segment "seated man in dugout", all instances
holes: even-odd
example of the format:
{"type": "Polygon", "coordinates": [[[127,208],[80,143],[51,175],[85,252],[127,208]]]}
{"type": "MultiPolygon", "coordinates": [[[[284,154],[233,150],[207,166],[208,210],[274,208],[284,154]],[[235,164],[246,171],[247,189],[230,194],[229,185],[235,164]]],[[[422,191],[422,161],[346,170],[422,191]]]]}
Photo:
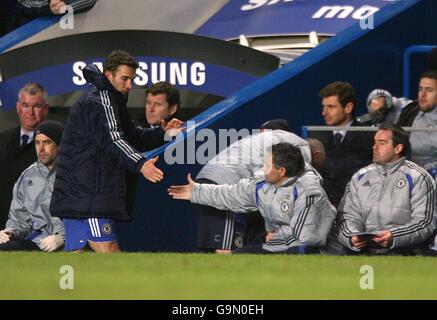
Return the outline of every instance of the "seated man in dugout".
{"type": "MultiPolygon", "coordinates": [[[[323,185],[332,204],[337,207],[344,193],[347,184],[355,172],[371,163],[371,151],[373,134],[365,131],[358,131],[336,130],[334,131],[311,131],[308,137],[318,139],[323,145],[326,152],[326,162],[323,168],[320,172],[323,178],[323,185]]],[[[326,126],[331,127],[342,127],[346,128],[361,125],[357,120],[355,116],[356,102],[356,93],[351,84],[347,82],[338,81],[329,84],[321,90],[319,94],[322,98],[322,113],[326,126]]]]}
{"type": "Polygon", "coordinates": [[[183,186],[171,186],[168,191],[174,199],[190,200],[190,202],[211,206],[221,210],[231,210],[235,212],[245,212],[259,210],[265,221],[265,226],[267,233],[265,242],[261,244],[248,245],[234,251],[238,253],[279,253],[294,254],[319,253],[318,248],[325,245],[328,233],[336,216],[336,211],[329,201],[325,192],[322,188],[320,178],[313,170],[306,169],[302,155],[298,147],[288,143],[280,143],[272,146],[266,155],[264,162],[265,181],[256,181],[252,179],[242,179],[237,184],[229,185],[216,185],[195,183],[188,174],[188,184],[183,186]]]}
{"type": "MultiPolygon", "coordinates": [[[[401,114],[397,124],[403,127],[407,127],[411,126],[414,129],[433,128],[437,128],[437,71],[431,70],[422,74],[418,86],[418,99],[405,107],[401,114]]],[[[412,131],[410,135],[410,140],[412,148],[412,152],[411,157],[412,161],[420,165],[424,168],[435,178],[437,178],[437,136],[435,132],[430,133],[423,131],[412,131]]]]}
{"type": "Polygon", "coordinates": [[[352,178],[338,209],[339,215],[339,242],[352,253],[385,254],[414,254],[429,251],[428,246],[436,226],[436,222],[434,217],[436,205],[436,184],[430,175],[422,168],[406,159],[410,149],[410,145],[407,133],[400,127],[393,125],[382,125],[374,136],[373,157],[373,163],[357,172],[352,178]]]}
{"type": "Polygon", "coordinates": [[[51,252],[61,249],[64,243],[64,226],[62,221],[56,217],[52,217],[49,208],[55,178],[56,164],[56,160],[58,153],[58,149],[63,133],[63,125],[56,121],[44,121],[37,127],[34,138],[35,142],[35,149],[38,160],[26,169],[23,172],[15,184],[13,191],[13,195],[8,218],[5,229],[0,231],[0,251],[28,251],[37,250],[51,252]]]}
{"type": "Polygon", "coordinates": [[[180,108],[181,103],[180,100],[180,94],[177,88],[173,85],[165,81],[161,81],[152,85],[146,89],[146,96],[145,117],[146,123],[145,128],[152,128],[161,126],[162,121],[168,122],[173,119],[180,108]]]}

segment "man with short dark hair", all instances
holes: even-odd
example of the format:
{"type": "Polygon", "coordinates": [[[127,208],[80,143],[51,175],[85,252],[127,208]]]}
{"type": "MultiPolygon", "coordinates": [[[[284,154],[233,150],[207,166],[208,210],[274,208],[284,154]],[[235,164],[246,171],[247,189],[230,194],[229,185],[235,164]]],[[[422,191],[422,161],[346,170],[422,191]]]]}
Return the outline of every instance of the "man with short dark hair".
{"type": "Polygon", "coordinates": [[[63,132],[63,128],[62,124],[56,121],[44,121],[38,127],[35,133],[35,149],[38,160],[26,169],[17,180],[14,187],[13,197],[5,230],[0,231],[0,251],[13,251],[42,250],[48,252],[52,252],[60,248],[64,242],[64,229],[62,221],[58,218],[52,217],[49,208],[55,176],[55,163],[58,153],[58,147],[62,137],[63,132]]]}
{"type": "MultiPolygon", "coordinates": [[[[330,200],[337,207],[343,195],[345,188],[351,177],[357,170],[369,164],[371,159],[372,134],[368,132],[362,132],[341,130],[335,131],[312,131],[309,136],[318,140],[323,144],[326,152],[326,162],[323,170],[320,172],[324,180],[324,186],[330,200]]],[[[360,125],[355,118],[354,113],[356,102],[356,96],[355,91],[350,83],[338,81],[328,85],[319,92],[322,99],[322,115],[327,126],[351,127],[360,125]]]]}
{"type": "Polygon", "coordinates": [[[339,239],[343,246],[355,252],[378,253],[412,253],[414,249],[426,247],[436,226],[436,222],[434,217],[436,206],[436,185],[432,178],[424,169],[412,162],[406,160],[406,156],[409,152],[410,146],[407,133],[400,127],[392,125],[382,125],[374,136],[373,157],[373,164],[361,169],[352,177],[338,210],[340,226],[339,239]]]}
{"type": "Polygon", "coordinates": [[[158,158],[146,159],[140,152],[153,149],[164,143],[164,129],[170,128],[171,124],[153,129],[135,128],[127,111],[127,96],[132,86],[138,64],[130,54],[124,51],[118,50],[109,54],[104,64],[103,74],[95,65],[87,66],[83,71],[85,79],[94,85],[93,90],[84,94],[71,109],[60,150],[55,184],[51,204],[52,215],[63,218],[66,231],[66,241],[65,250],[70,251],[77,251],[88,245],[94,251],[104,253],[120,251],[114,229],[114,220],[124,220],[129,219],[126,202],[125,169],[144,176],[148,180],[154,183],[163,180],[163,172],[154,166],[158,158]]]}
{"type": "Polygon", "coordinates": [[[0,134],[0,171],[0,228],[3,228],[7,218],[12,198],[12,191],[14,184],[25,168],[32,164],[37,159],[34,146],[34,133],[38,125],[45,120],[49,110],[47,99],[47,91],[39,83],[28,83],[21,88],[18,94],[18,100],[16,104],[17,113],[20,121],[20,126],[6,131],[0,134]]]}
{"type": "MultiPolygon", "coordinates": [[[[437,71],[431,70],[422,74],[420,79],[418,91],[418,100],[411,103],[405,107],[400,116],[398,123],[400,126],[416,128],[437,128],[437,71]]],[[[433,177],[437,176],[437,136],[435,132],[431,133],[416,131],[410,133],[410,140],[412,148],[412,155],[411,160],[425,168],[433,177]]]]}
{"type": "Polygon", "coordinates": [[[270,147],[265,157],[263,170],[265,174],[265,181],[256,182],[252,179],[244,179],[233,185],[212,185],[195,183],[188,174],[188,185],[169,187],[169,194],[176,199],[190,200],[191,202],[215,207],[222,210],[228,209],[237,212],[247,212],[259,209],[265,221],[265,226],[267,234],[264,244],[246,246],[236,252],[244,253],[315,253],[319,247],[325,245],[328,233],[336,214],[335,208],[331,205],[320,183],[320,177],[311,170],[307,170],[299,148],[289,143],[279,143],[270,147]]]}
{"type": "Polygon", "coordinates": [[[154,84],[146,89],[146,102],[145,115],[148,127],[154,127],[161,126],[161,122],[164,121],[169,122],[176,114],[180,108],[180,97],[178,89],[173,85],[165,81],[161,81],[154,84]]]}

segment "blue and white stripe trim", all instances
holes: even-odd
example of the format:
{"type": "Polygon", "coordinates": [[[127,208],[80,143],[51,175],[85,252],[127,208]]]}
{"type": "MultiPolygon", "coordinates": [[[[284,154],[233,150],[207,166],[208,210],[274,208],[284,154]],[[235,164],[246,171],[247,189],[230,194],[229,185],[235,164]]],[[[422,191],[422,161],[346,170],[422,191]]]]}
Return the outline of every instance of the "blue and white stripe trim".
{"type": "Polygon", "coordinates": [[[231,250],[232,248],[232,244],[234,232],[235,218],[235,213],[228,211],[226,214],[226,220],[224,233],[222,247],[225,250],[231,250]]]}
{"type": "Polygon", "coordinates": [[[92,236],[96,238],[100,238],[101,236],[100,228],[99,223],[97,218],[92,218],[88,219],[88,220],[92,236]]]}
{"type": "Polygon", "coordinates": [[[106,117],[108,122],[110,136],[113,142],[118,148],[122,150],[124,154],[136,163],[137,163],[143,158],[139,153],[135,152],[133,148],[123,139],[122,139],[118,130],[117,123],[114,111],[110,101],[109,95],[107,90],[103,90],[105,91],[100,91],[100,95],[102,104],[104,108],[106,117]]]}

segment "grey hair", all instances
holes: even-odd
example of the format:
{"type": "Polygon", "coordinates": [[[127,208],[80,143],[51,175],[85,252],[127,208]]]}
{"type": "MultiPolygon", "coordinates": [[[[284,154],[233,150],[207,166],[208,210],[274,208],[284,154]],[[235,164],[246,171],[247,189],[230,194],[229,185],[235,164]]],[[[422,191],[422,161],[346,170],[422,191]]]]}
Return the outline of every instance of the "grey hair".
{"type": "Polygon", "coordinates": [[[47,90],[41,85],[37,83],[28,83],[21,88],[18,94],[18,100],[19,100],[22,94],[26,92],[27,93],[33,96],[34,95],[41,93],[42,93],[43,97],[44,100],[47,101],[48,95],[47,90]]]}

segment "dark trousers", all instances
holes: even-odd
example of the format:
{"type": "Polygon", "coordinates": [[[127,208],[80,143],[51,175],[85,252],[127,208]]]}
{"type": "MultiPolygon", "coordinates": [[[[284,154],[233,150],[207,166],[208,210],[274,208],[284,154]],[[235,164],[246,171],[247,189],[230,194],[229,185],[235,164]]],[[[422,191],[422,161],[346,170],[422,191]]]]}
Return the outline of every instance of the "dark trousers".
{"type": "MultiPolygon", "coordinates": [[[[265,242],[266,233],[264,220],[259,211],[249,212],[242,214],[239,213],[231,215],[235,215],[234,233],[232,241],[232,247],[230,248],[227,245],[226,248],[222,245],[221,241],[217,241],[219,236],[223,236],[226,222],[230,213],[228,211],[224,211],[211,207],[200,205],[195,205],[194,207],[196,212],[198,231],[197,243],[199,249],[203,252],[211,252],[216,249],[234,249],[242,237],[243,239],[242,246],[261,244],[265,242]]],[[[205,178],[196,179],[196,183],[207,184],[218,184],[213,181],[205,178]]]]}
{"type": "Polygon", "coordinates": [[[320,250],[318,248],[312,247],[306,247],[302,246],[298,247],[292,247],[285,251],[279,252],[273,252],[267,251],[263,249],[262,244],[258,244],[256,245],[248,245],[243,247],[243,248],[236,249],[232,252],[238,254],[288,254],[286,255],[293,254],[320,254],[320,250]]]}
{"type": "Polygon", "coordinates": [[[12,240],[6,243],[0,244],[0,251],[35,251],[35,250],[39,251],[40,250],[38,246],[33,242],[29,240],[12,240]]]}
{"type": "MultiPolygon", "coordinates": [[[[236,213],[226,210],[220,210],[213,207],[195,204],[194,208],[196,212],[197,234],[197,246],[200,252],[213,252],[217,249],[230,250],[240,247],[242,247],[244,235],[244,214],[236,213]]],[[[214,181],[204,178],[196,179],[196,183],[207,184],[211,184],[218,185],[214,181]]]]}

